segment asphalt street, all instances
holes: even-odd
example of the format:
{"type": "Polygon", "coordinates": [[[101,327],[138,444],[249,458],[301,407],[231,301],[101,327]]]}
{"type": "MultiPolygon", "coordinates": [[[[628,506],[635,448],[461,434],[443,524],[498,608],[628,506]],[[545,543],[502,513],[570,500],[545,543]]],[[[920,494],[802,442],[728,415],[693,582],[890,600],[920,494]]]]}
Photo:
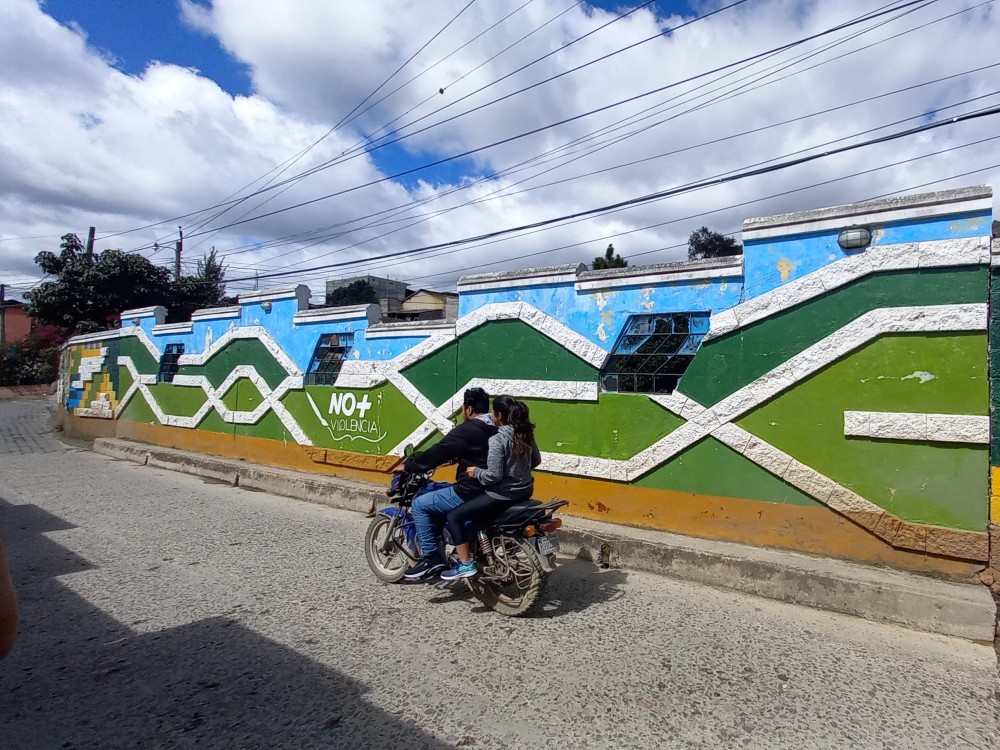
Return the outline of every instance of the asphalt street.
{"type": "Polygon", "coordinates": [[[510,748],[996,748],[1000,742],[1000,690],[993,648],[653,576],[566,559],[553,576],[543,610],[531,619],[508,619],[486,610],[459,590],[428,584],[384,586],[367,569],[361,543],[368,520],[361,516],[114,460],[62,443],[52,431],[45,401],[0,402],[0,523],[22,608],[22,629],[13,654],[0,665],[0,748],[510,748]]]}

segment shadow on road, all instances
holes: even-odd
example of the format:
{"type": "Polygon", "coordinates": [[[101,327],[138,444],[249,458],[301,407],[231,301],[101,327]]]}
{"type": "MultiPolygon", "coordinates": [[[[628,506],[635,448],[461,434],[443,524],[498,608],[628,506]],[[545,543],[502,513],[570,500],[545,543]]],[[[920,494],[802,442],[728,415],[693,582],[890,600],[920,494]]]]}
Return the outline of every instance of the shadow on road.
{"type": "Polygon", "coordinates": [[[336,671],[251,631],[232,619],[218,616],[157,632],[139,633],[102,612],[61,583],[56,577],[94,569],[91,564],[43,534],[75,527],[33,505],[13,505],[0,498],[0,521],[22,610],[21,634],[13,652],[0,666],[0,748],[32,748],[139,747],[143,748],[224,747],[446,748],[450,746],[364,700],[365,687],[336,671]]]}
{"type": "MultiPolygon", "coordinates": [[[[561,558],[556,570],[550,577],[543,597],[530,616],[538,618],[552,618],[583,611],[592,606],[617,600],[624,595],[624,585],[627,580],[627,572],[619,569],[603,569],[595,563],[579,558],[561,558]]],[[[425,587],[431,592],[428,599],[433,604],[444,604],[457,601],[467,601],[473,604],[473,613],[488,613],[493,611],[479,604],[468,588],[460,583],[451,584],[435,583],[425,587]]]]}

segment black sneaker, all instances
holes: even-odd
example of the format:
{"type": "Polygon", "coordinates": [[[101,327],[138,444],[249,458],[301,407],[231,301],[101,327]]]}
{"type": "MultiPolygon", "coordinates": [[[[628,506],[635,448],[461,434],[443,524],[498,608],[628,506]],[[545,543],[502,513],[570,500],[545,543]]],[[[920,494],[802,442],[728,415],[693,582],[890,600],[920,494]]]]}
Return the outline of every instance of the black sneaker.
{"type": "Polygon", "coordinates": [[[404,573],[405,580],[419,580],[442,570],[446,567],[439,556],[427,556],[422,558],[415,564],[409,568],[404,573]]]}

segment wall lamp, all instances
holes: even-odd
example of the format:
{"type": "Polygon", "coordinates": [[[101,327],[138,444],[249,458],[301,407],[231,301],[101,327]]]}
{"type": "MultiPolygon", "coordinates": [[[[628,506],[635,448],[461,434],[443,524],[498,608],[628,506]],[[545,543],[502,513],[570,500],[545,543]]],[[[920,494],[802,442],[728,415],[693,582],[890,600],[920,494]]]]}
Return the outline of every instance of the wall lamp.
{"type": "Polygon", "coordinates": [[[864,248],[870,245],[872,238],[872,233],[867,227],[856,227],[842,230],[838,236],[837,241],[839,246],[844,250],[859,249],[864,248]]]}
{"type": "Polygon", "coordinates": [[[262,309],[267,313],[270,313],[272,309],[272,303],[268,300],[264,300],[261,305],[262,309]]]}

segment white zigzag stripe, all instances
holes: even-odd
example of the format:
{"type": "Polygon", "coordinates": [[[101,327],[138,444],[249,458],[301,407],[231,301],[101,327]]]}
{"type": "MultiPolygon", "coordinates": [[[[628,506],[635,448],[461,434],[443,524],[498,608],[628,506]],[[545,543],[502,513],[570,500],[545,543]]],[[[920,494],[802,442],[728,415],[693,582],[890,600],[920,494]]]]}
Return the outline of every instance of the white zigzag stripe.
{"type": "Polygon", "coordinates": [[[302,375],[289,375],[272,391],[253,365],[240,365],[234,368],[218,388],[214,388],[204,375],[176,375],[173,382],[178,386],[200,387],[206,395],[206,400],[194,415],[185,417],[165,414],[147,387],[156,382],[156,375],[140,375],[130,357],[120,356],[117,364],[125,366],[133,377],[133,383],[122,397],[115,414],[117,418],[137,390],[141,392],[160,423],[169,426],[194,429],[213,409],[218,412],[224,421],[235,424],[256,424],[269,410],[273,411],[298,444],[312,446],[312,442],[280,401],[289,390],[303,388],[302,375]],[[225,406],[221,397],[241,378],[249,378],[264,399],[254,410],[249,412],[232,410],[225,406]]]}
{"type": "Polygon", "coordinates": [[[985,265],[990,262],[989,238],[969,238],[877,246],[859,254],[832,263],[711,317],[709,333],[705,337],[705,341],[721,336],[814,298],[876,272],[935,267],[985,265]]]}
{"type": "MultiPolygon", "coordinates": [[[[597,382],[575,381],[552,381],[473,378],[437,409],[426,399],[421,396],[423,407],[420,411],[428,418],[388,453],[401,456],[407,444],[417,445],[431,435],[435,428],[446,434],[454,426],[449,419],[462,407],[465,388],[480,387],[492,394],[504,393],[521,398],[542,398],[554,400],[597,401],[599,393],[597,382]]],[[[408,381],[401,379],[406,386],[416,391],[408,381]]]]}
{"type": "Polygon", "coordinates": [[[398,373],[445,346],[459,336],[493,320],[521,320],[593,366],[600,367],[609,353],[548,314],[525,302],[489,303],[456,321],[455,331],[438,333],[392,359],[383,361],[346,361],[334,385],[343,388],[371,388],[391,379],[392,374],[398,373]]]}
{"type": "MultiPolygon", "coordinates": [[[[656,443],[627,460],[607,459],[567,454],[543,453],[542,470],[624,481],[634,481],[708,435],[712,435],[735,419],[852,351],[884,334],[895,333],[985,330],[987,322],[986,304],[969,304],[917,307],[883,308],[869,312],[760,377],[712,407],[707,409],[677,390],[669,396],[649,396],[652,400],[687,421],[656,443]]],[[[755,456],[764,456],[765,448],[755,452],[742,452],[756,462],[755,456]]],[[[770,451],[778,450],[754,437],[755,445],[767,446],[770,451]]],[[[720,434],[734,436],[728,428],[720,434]]]]}

